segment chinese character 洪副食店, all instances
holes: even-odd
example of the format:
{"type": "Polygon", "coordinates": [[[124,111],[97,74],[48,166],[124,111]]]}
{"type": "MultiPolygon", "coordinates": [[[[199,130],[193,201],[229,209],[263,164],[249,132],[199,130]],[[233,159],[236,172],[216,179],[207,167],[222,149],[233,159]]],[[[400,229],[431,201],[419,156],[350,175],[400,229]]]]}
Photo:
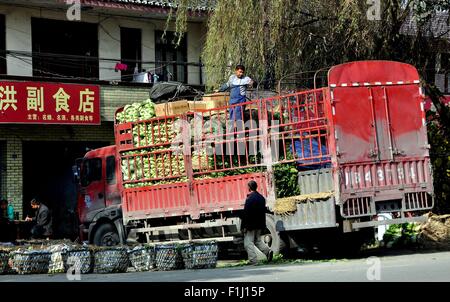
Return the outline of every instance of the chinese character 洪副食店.
{"type": "Polygon", "coordinates": [[[44,94],[43,87],[39,88],[35,87],[27,87],[27,111],[31,110],[43,112],[44,110],[44,94]]]}
{"type": "Polygon", "coordinates": [[[6,86],[6,88],[2,86],[0,86],[0,110],[5,110],[9,108],[10,107],[16,111],[17,111],[17,105],[16,107],[17,101],[16,96],[17,92],[14,87],[15,86],[6,86]]]}
{"type": "Polygon", "coordinates": [[[56,94],[53,95],[54,100],[55,98],[56,104],[56,112],[59,112],[63,110],[68,113],[69,112],[69,108],[68,101],[70,99],[70,95],[69,95],[65,92],[63,88],[59,88],[59,89],[56,94]]]}
{"type": "Polygon", "coordinates": [[[84,112],[82,113],[89,112],[93,113],[94,111],[94,102],[93,102],[95,98],[94,99],[95,92],[88,89],[84,89],[86,90],[80,92],[80,104],[78,110],[80,112],[84,112]]]}

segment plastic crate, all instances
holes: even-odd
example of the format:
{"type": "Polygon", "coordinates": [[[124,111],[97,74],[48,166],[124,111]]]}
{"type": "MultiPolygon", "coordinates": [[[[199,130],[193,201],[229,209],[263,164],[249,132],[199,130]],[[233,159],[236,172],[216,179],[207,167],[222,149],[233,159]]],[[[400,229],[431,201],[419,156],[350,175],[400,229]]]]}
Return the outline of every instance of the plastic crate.
{"type": "Polygon", "coordinates": [[[136,246],[128,251],[128,256],[130,260],[132,266],[138,271],[148,271],[155,268],[155,248],[151,246],[136,246]]]}
{"type": "Polygon", "coordinates": [[[218,256],[218,244],[213,241],[212,242],[202,243],[191,243],[183,247],[182,252],[183,259],[185,268],[190,269],[194,269],[215,268],[217,264],[218,256]]]}
{"type": "Polygon", "coordinates": [[[184,262],[181,253],[182,246],[173,244],[168,244],[166,245],[162,245],[156,246],[156,254],[155,258],[156,268],[159,270],[175,270],[184,268],[184,262]]]}

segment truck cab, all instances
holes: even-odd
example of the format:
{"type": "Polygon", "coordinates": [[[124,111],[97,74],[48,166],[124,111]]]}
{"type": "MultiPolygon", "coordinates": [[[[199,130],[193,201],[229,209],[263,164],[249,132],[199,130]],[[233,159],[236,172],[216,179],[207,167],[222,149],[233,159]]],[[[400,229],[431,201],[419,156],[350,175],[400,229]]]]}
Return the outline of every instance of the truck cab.
{"type": "Polygon", "coordinates": [[[98,245],[114,245],[124,242],[125,235],[121,217],[122,217],[119,174],[117,169],[116,146],[108,146],[87,152],[80,165],[79,186],[77,201],[77,207],[80,226],[80,239],[98,245]]]}

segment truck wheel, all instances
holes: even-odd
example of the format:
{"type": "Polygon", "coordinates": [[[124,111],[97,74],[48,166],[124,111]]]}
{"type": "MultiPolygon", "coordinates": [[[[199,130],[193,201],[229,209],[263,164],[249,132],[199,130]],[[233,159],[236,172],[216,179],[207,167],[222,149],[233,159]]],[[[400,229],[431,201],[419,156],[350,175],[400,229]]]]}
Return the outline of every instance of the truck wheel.
{"type": "Polygon", "coordinates": [[[274,254],[278,254],[282,252],[286,248],[286,244],[285,242],[281,237],[279,233],[276,229],[275,219],[274,219],[273,215],[267,214],[266,217],[266,228],[265,232],[261,235],[262,239],[263,242],[268,245],[273,252],[274,254]]]}
{"type": "Polygon", "coordinates": [[[105,224],[100,225],[97,229],[94,235],[93,243],[98,246],[111,246],[118,245],[120,241],[119,236],[115,227],[109,223],[105,223],[105,224]]]}

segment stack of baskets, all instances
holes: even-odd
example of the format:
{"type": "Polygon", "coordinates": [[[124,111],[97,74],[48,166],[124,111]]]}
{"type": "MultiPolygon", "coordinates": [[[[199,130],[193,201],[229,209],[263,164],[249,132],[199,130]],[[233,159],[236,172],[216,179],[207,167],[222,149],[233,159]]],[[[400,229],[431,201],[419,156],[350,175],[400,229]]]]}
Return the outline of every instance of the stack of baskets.
{"type": "Polygon", "coordinates": [[[71,246],[62,244],[64,245],[56,245],[46,249],[51,252],[51,259],[48,272],[52,274],[69,272],[73,274],[86,274],[92,272],[93,260],[92,254],[88,247],[84,246],[79,246],[73,245],[71,246]]]}
{"type": "Polygon", "coordinates": [[[131,265],[137,271],[163,270],[198,269],[212,268],[216,267],[218,258],[218,246],[216,241],[201,243],[190,242],[185,244],[167,243],[154,246],[150,245],[139,245],[131,247],[122,246],[102,247],[61,243],[53,245],[43,242],[38,246],[28,243],[18,246],[5,248],[0,246],[0,274],[50,274],[65,273],[78,274],[99,273],[103,274],[110,273],[125,273],[131,265]]]}
{"type": "Polygon", "coordinates": [[[53,274],[66,272],[65,265],[67,261],[67,251],[70,250],[70,246],[63,244],[56,244],[58,245],[53,245],[48,248],[47,250],[51,253],[51,257],[49,265],[48,273],[53,274]]]}
{"type": "Polygon", "coordinates": [[[87,274],[91,272],[93,268],[93,256],[91,251],[88,247],[84,246],[77,246],[67,251],[66,256],[67,261],[65,263],[65,270],[66,272],[70,270],[75,273],[87,274]]]}
{"type": "Polygon", "coordinates": [[[182,249],[182,254],[185,268],[190,269],[198,269],[215,268],[217,264],[218,256],[218,244],[214,241],[203,243],[190,243],[185,245],[182,249]]]}
{"type": "Polygon", "coordinates": [[[172,270],[183,269],[184,267],[183,257],[182,256],[181,251],[183,247],[182,245],[174,244],[165,244],[156,246],[155,255],[155,262],[157,270],[172,270]]]}
{"type": "Polygon", "coordinates": [[[51,252],[45,250],[41,250],[37,248],[30,248],[26,249],[20,248],[19,249],[12,251],[10,257],[12,268],[15,271],[19,274],[39,274],[48,273],[51,257],[51,252]]]}
{"type": "Polygon", "coordinates": [[[135,270],[139,272],[143,271],[147,271],[151,270],[155,268],[155,246],[136,246],[128,251],[128,256],[131,263],[135,270]]]}
{"type": "Polygon", "coordinates": [[[122,273],[126,272],[129,266],[129,260],[127,252],[127,248],[119,246],[119,247],[94,247],[94,273],[122,273]]]}
{"type": "Polygon", "coordinates": [[[6,249],[0,249],[0,275],[2,274],[6,274],[10,273],[9,258],[10,260],[10,251],[6,249]]]}

